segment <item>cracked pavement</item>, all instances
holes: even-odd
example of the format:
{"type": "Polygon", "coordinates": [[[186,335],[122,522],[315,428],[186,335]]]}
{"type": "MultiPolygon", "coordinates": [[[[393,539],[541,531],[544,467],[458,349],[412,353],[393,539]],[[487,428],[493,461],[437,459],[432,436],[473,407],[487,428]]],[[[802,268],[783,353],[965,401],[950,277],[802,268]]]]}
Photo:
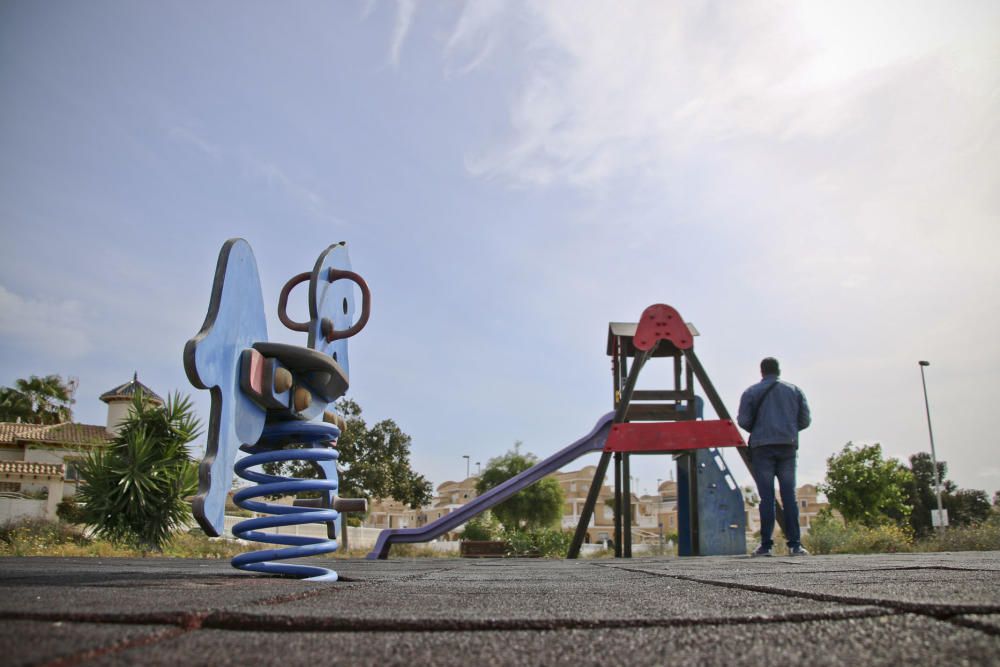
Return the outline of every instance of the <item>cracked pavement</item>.
{"type": "Polygon", "coordinates": [[[341,573],[339,583],[316,583],[258,576],[234,571],[225,560],[0,558],[0,651],[5,665],[234,665],[257,664],[308,665],[470,665],[660,665],[669,662],[738,665],[771,662],[818,665],[895,664],[1000,665],[1000,552],[753,558],[742,557],[602,559],[569,561],[530,559],[391,559],[387,561],[316,559],[341,573]]]}

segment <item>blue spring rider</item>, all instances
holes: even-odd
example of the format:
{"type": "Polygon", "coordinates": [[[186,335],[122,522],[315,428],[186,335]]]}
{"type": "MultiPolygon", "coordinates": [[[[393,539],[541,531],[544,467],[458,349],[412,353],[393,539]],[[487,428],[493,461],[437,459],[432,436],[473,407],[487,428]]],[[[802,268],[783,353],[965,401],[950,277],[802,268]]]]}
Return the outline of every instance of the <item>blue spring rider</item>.
{"type": "Polygon", "coordinates": [[[335,552],[343,513],[366,511],[366,500],[338,498],[337,440],[339,436],[338,417],[326,409],[347,391],[349,383],[348,338],[360,332],[370,315],[370,292],[363,278],[351,271],[346,243],[333,244],[320,255],[312,271],[298,274],[286,283],[279,297],[278,316],[284,326],[308,334],[307,347],[268,342],[260,280],[253,252],[245,239],[231,239],[224,244],[219,256],[206,320],[198,334],[184,348],[184,367],[193,386],[211,391],[211,408],[205,456],[199,467],[199,491],[192,504],[195,518],[206,533],[215,537],[223,533],[226,498],[235,474],[257,485],[237,490],[233,499],[238,506],[266,516],[238,522],[231,530],[236,537],[286,547],[245,553],[232,558],[232,566],[243,570],[335,582],[337,572],[318,566],[270,562],[335,552]],[[317,469],[318,479],[299,479],[267,474],[258,468],[267,462],[307,461],[317,469]],[[288,297],[294,286],[308,281],[309,322],[293,322],[286,314],[288,297]],[[261,531],[310,523],[326,523],[327,539],[261,531]],[[292,506],[263,502],[265,496],[299,494],[318,491],[320,498],[296,501],[292,506]],[[353,284],[361,290],[362,306],[359,320],[354,324],[355,304],[353,284]],[[249,454],[237,462],[237,449],[249,454]]]}

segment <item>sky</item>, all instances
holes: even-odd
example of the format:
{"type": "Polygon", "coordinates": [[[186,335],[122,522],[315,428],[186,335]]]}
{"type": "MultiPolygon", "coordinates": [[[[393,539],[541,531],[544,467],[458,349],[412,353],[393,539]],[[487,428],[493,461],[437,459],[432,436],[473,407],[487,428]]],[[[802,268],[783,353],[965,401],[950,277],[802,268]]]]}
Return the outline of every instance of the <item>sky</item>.
{"type": "MultiPolygon", "coordinates": [[[[0,11],[0,386],[33,374],[79,378],[74,415],[79,422],[104,424],[107,412],[98,395],[137,375],[158,394],[189,393],[207,420],[209,396],[187,384],[180,353],[204,321],[218,252],[229,237],[248,239],[260,269],[270,340],[305,345],[304,335],[285,330],[276,318],[277,295],[287,278],[309,269],[326,246],[343,240],[373,293],[371,322],[351,343],[351,388],[369,423],[392,418],[412,439],[412,465],[435,484],[459,478],[514,446],[545,458],[584,434],[612,407],[612,379],[605,351],[608,321],[635,321],[651,303],[670,304],[701,331],[694,349],[732,413],[766,355],[781,359],[784,379],[804,389],[814,424],[800,435],[799,483],[823,481],[827,459],[849,443],[881,443],[884,453],[902,460],[930,448],[918,360],[929,360],[926,375],[936,452],[959,487],[1000,490],[995,411],[1000,398],[1000,169],[1000,3],[985,1],[691,2],[364,2],[62,3],[7,0],[0,11]]],[[[634,491],[649,492],[672,472],[666,456],[633,462],[634,491]]],[[[751,482],[738,456],[725,456],[739,482],[751,482]]],[[[291,315],[305,320],[305,296],[293,293],[291,315]]],[[[652,366],[642,384],[662,386],[652,366]]]]}

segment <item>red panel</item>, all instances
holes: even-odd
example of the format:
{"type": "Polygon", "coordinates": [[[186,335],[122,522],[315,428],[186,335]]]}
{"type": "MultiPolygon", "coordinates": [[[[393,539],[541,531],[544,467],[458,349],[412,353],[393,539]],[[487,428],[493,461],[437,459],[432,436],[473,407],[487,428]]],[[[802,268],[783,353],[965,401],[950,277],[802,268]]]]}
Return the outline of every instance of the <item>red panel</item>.
{"type": "Polygon", "coordinates": [[[657,453],[729,446],[741,446],[745,444],[736,426],[729,420],[702,420],[694,421],[647,423],[622,423],[613,425],[604,449],[611,452],[640,452],[657,453]]]}
{"type": "Polygon", "coordinates": [[[249,374],[249,380],[248,384],[253,392],[258,395],[262,394],[263,385],[264,357],[256,350],[249,348],[251,356],[249,374]]]}
{"type": "Polygon", "coordinates": [[[679,349],[690,349],[693,344],[693,338],[689,330],[678,312],[670,306],[662,304],[656,304],[646,308],[643,312],[638,324],[633,340],[634,345],[638,350],[646,351],[652,348],[660,340],[669,340],[679,349]]]}

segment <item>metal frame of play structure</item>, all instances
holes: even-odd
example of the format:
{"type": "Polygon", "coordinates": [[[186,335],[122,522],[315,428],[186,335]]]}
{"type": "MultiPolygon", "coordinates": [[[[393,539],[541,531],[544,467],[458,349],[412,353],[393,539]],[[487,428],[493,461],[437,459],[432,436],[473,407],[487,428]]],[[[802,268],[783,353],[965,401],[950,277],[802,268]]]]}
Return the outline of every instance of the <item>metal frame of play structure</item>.
{"type": "MultiPolygon", "coordinates": [[[[283,325],[308,334],[307,347],[268,342],[260,282],[252,249],[243,239],[233,239],[225,243],[219,257],[207,318],[200,332],[185,346],[184,365],[192,385],[211,391],[212,406],[205,457],[199,468],[199,491],[193,506],[196,519],[209,536],[222,533],[225,502],[235,474],[257,484],[234,493],[234,503],[248,510],[271,515],[242,521],[232,529],[235,536],[286,547],[237,555],[232,565],[247,570],[335,581],[337,573],[322,567],[272,562],[335,551],[343,512],[366,511],[366,500],[338,498],[337,417],[326,409],[349,389],[348,338],[360,332],[369,318],[371,297],[366,282],[350,269],[346,243],[333,244],[320,255],[312,271],[295,276],[282,288],[278,310],[283,325]],[[309,460],[320,474],[320,479],[297,479],[268,474],[259,469],[266,463],[309,460]],[[293,322],[285,312],[290,291],[308,281],[310,318],[306,323],[293,322]],[[327,524],[328,539],[262,532],[268,528],[318,522],[327,524]],[[266,496],[299,494],[319,491],[320,498],[287,506],[258,500],[266,496]],[[354,284],[362,291],[362,309],[355,323],[354,284]],[[239,450],[249,455],[236,461],[239,450]]],[[[746,554],[743,496],[715,448],[734,446],[750,466],[744,441],[694,351],[692,331],[674,308],[659,303],[645,309],[637,323],[610,323],[606,353],[612,358],[614,411],[601,417],[588,434],[527,470],[437,520],[420,527],[382,530],[368,559],[386,559],[393,544],[426,542],[446,533],[587,453],[601,454],[567,557],[579,556],[609,465],[614,462],[614,548],[616,557],[632,557],[630,456],[671,453],[676,458],[678,477],[679,555],[746,554]],[[673,387],[654,390],[636,388],[641,371],[656,357],[672,363],[673,387]],[[702,420],[702,398],[695,393],[695,378],[719,418],[702,420]]]]}

